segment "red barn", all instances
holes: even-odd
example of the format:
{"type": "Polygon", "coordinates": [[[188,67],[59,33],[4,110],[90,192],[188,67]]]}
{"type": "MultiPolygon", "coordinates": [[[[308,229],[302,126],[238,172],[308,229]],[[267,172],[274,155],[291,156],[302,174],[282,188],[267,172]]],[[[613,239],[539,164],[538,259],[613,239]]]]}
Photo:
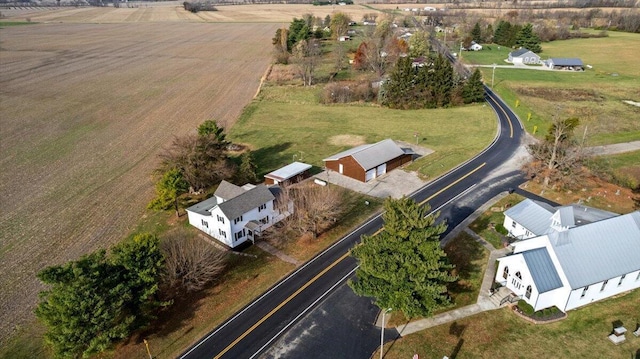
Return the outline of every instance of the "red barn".
{"type": "Polygon", "coordinates": [[[387,139],[374,144],[368,144],[359,146],[324,159],[326,168],[363,182],[367,182],[384,174],[406,163],[411,162],[413,153],[410,149],[404,149],[400,147],[391,139],[387,139]]]}

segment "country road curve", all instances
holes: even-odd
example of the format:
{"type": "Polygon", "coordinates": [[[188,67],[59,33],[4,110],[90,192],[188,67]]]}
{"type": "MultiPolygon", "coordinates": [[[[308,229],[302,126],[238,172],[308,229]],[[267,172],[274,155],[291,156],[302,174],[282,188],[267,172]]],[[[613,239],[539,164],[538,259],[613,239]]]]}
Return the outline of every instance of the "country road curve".
{"type": "MultiPolygon", "coordinates": [[[[263,294],[188,348],[179,358],[183,359],[202,358],[257,358],[264,354],[269,348],[298,323],[311,315],[315,309],[325,301],[341,301],[332,295],[337,291],[344,290],[346,281],[353,276],[358,263],[348,255],[350,249],[358,242],[363,234],[372,234],[382,227],[381,214],[372,218],[284,278],[263,294]]],[[[501,99],[485,86],[485,99],[496,113],[498,121],[496,138],[485,150],[475,157],[428,184],[410,196],[420,203],[429,203],[434,211],[440,210],[440,220],[445,220],[448,225],[447,233],[460,223],[485,201],[498,193],[517,186],[525,180],[518,171],[510,172],[488,182],[484,180],[511,157],[520,145],[524,131],[517,117],[501,99]]],[[[355,335],[347,340],[355,346],[352,353],[344,353],[346,346],[321,345],[321,350],[305,349],[304,358],[351,357],[368,358],[379,343],[379,337],[370,330],[363,330],[340,335],[355,335]]],[[[337,334],[331,326],[332,319],[330,315],[320,329],[330,336],[337,334]]],[[[283,357],[300,357],[293,351],[283,357]]],[[[351,316],[359,310],[357,306],[352,308],[351,316]]],[[[353,301],[355,296],[343,295],[353,301]]],[[[373,320],[369,320],[369,325],[373,328],[373,320]]],[[[394,335],[390,330],[388,337],[394,335]]]]}

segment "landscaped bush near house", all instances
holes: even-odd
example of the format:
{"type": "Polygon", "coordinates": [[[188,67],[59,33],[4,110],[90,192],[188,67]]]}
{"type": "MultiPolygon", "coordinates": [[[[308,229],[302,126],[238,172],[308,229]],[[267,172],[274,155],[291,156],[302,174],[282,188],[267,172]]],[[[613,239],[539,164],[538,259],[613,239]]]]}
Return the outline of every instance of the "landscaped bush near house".
{"type": "Polygon", "coordinates": [[[521,311],[521,312],[527,316],[532,316],[534,313],[534,308],[529,304],[523,300],[519,300],[517,304],[517,306],[521,311]]]}
{"type": "Polygon", "coordinates": [[[507,229],[505,228],[503,224],[498,223],[498,224],[495,225],[495,231],[499,233],[506,236],[508,233],[507,229]]]}

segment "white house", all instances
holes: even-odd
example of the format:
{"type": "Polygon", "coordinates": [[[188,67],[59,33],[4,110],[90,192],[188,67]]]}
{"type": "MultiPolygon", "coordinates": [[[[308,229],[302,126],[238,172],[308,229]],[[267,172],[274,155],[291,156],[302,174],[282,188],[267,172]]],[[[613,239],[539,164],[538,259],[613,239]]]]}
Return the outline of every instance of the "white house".
{"type": "Polygon", "coordinates": [[[479,44],[474,41],[472,41],[470,46],[469,46],[468,50],[475,51],[479,51],[483,49],[482,45],[479,44]]]}
{"type": "Polygon", "coordinates": [[[212,197],[187,208],[189,223],[210,236],[233,248],[247,241],[253,241],[264,230],[289,215],[293,209],[290,204],[286,212],[279,212],[276,205],[277,198],[280,188],[276,186],[255,185],[247,184],[240,187],[223,180],[212,197]]]}
{"type": "Polygon", "coordinates": [[[508,56],[507,62],[513,63],[514,65],[521,64],[541,64],[540,56],[529,50],[525,48],[520,48],[509,53],[508,56]]]}
{"type": "Polygon", "coordinates": [[[536,201],[526,200],[505,212],[505,226],[514,235],[523,239],[513,243],[513,253],[499,259],[495,280],[529,303],[535,311],[554,306],[561,310],[566,311],[640,287],[640,210],[623,216],[579,205],[554,208],[536,201]]]}

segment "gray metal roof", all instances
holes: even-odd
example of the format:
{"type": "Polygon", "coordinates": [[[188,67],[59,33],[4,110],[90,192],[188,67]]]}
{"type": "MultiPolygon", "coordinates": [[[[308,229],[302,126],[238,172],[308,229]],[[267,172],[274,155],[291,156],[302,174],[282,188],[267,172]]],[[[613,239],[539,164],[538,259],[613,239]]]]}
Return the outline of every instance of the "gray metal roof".
{"type": "Polygon", "coordinates": [[[279,181],[283,181],[289,179],[306,171],[312,167],[312,165],[307,164],[299,162],[294,162],[277,170],[270,173],[264,176],[267,178],[271,178],[279,181]]]}
{"type": "Polygon", "coordinates": [[[571,227],[575,226],[574,215],[573,207],[571,206],[566,206],[562,207],[559,207],[554,215],[555,216],[557,215],[561,226],[566,227],[571,227]]]}
{"type": "Polygon", "coordinates": [[[534,201],[526,198],[525,200],[510,208],[503,213],[508,216],[537,236],[547,233],[551,225],[551,218],[555,210],[550,206],[541,202],[534,201]]]}
{"type": "Polygon", "coordinates": [[[251,210],[260,206],[275,198],[269,188],[263,185],[258,185],[258,186],[218,205],[227,218],[232,219],[237,218],[251,210]]]}
{"type": "Polygon", "coordinates": [[[547,250],[545,247],[535,249],[522,252],[523,257],[530,271],[537,289],[540,294],[554,289],[562,287],[562,282],[558,274],[547,250]]]}
{"type": "Polygon", "coordinates": [[[583,62],[578,58],[550,58],[550,60],[548,60],[554,64],[552,65],[559,66],[583,66],[583,62]]]}
{"type": "Polygon", "coordinates": [[[223,180],[219,185],[214,194],[214,195],[223,199],[226,201],[231,199],[246,192],[246,190],[241,187],[231,183],[223,180]]]}
{"type": "Polygon", "coordinates": [[[549,234],[550,242],[564,272],[568,279],[572,289],[576,289],[635,271],[640,270],[640,210],[632,213],[572,228],[563,232],[553,232],[549,234]]]}
{"type": "Polygon", "coordinates": [[[614,217],[618,216],[619,214],[595,208],[593,208],[577,204],[572,204],[576,225],[583,225],[589,223],[595,222],[614,217]]]}
{"type": "Polygon", "coordinates": [[[528,52],[530,52],[531,51],[525,48],[521,48],[517,50],[515,50],[510,53],[511,57],[518,57],[523,55],[528,52]]]}
{"type": "Polygon", "coordinates": [[[366,170],[374,168],[393,159],[405,154],[405,153],[392,139],[387,139],[377,143],[364,145],[359,146],[324,159],[323,161],[327,161],[338,160],[344,157],[351,156],[366,170]]]}

